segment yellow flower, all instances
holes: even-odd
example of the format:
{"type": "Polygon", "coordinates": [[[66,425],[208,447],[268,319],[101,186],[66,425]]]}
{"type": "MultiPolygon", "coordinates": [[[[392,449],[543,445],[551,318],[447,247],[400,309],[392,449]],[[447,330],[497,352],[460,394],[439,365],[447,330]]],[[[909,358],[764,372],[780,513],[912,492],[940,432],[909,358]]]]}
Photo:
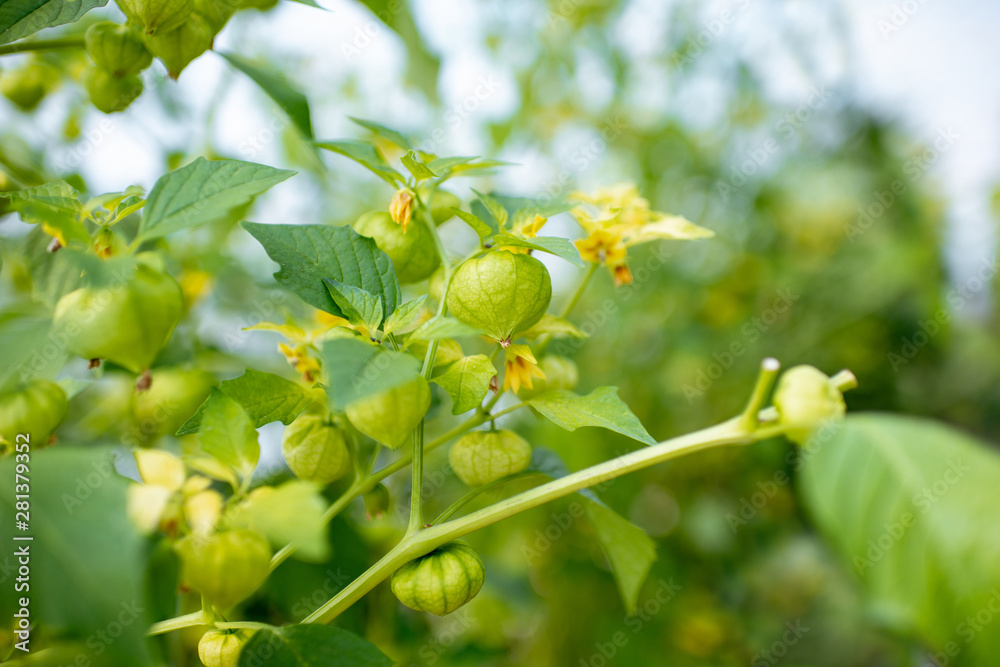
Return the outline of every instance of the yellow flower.
{"type": "Polygon", "coordinates": [[[592,262],[606,265],[611,272],[616,286],[631,284],[633,277],[627,265],[627,249],[633,246],[659,239],[687,240],[710,237],[714,235],[711,231],[694,224],[680,216],[674,216],[651,210],[648,200],[640,196],[636,184],[624,183],[598,189],[591,194],[577,192],[570,194],[570,200],[581,203],[570,211],[586,233],[587,237],[575,243],[583,259],[592,262]]]}
{"type": "Polygon", "coordinates": [[[533,388],[532,378],[544,379],[545,375],[538,366],[537,362],[528,345],[520,344],[512,344],[504,349],[506,360],[505,364],[504,383],[503,387],[505,391],[511,389],[516,395],[522,386],[529,389],[533,388]]]}
{"type": "Polygon", "coordinates": [[[525,238],[535,238],[537,234],[545,224],[547,222],[547,218],[538,214],[536,214],[533,220],[522,225],[519,230],[521,235],[525,238]]]}
{"type": "Polygon", "coordinates": [[[320,369],[319,362],[314,358],[309,355],[309,347],[305,345],[297,345],[293,347],[279,341],[278,346],[279,350],[285,357],[288,362],[296,371],[302,375],[303,381],[309,384],[313,383],[318,379],[320,369]]]}
{"type": "Polygon", "coordinates": [[[204,271],[196,270],[182,272],[179,280],[184,298],[184,301],[190,308],[203,296],[210,287],[212,283],[212,274],[204,271]]]}
{"type": "Polygon", "coordinates": [[[392,220],[402,226],[404,235],[412,218],[414,205],[415,201],[412,192],[407,189],[401,189],[396,191],[390,205],[389,210],[392,220]]]}

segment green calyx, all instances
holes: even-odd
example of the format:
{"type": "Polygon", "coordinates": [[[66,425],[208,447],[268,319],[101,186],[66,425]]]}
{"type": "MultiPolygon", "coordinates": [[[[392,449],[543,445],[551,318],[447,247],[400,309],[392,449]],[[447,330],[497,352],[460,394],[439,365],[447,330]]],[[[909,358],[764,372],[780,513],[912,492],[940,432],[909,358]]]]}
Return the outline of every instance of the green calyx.
{"type": "Polygon", "coordinates": [[[139,26],[146,35],[156,35],[172,31],[183,25],[191,15],[193,4],[192,0],[117,0],[117,3],[130,22],[139,26]]]}
{"type": "Polygon", "coordinates": [[[460,479],[469,486],[480,486],[522,471],[530,465],[532,452],[530,444],[514,432],[506,430],[498,431],[478,431],[466,434],[451,447],[449,454],[449,463],[460,479]]]}
{"type": "Polygon", "coordinates": [[[36,108],[59,79],[59,73],[53,68],[40,62],[30,62],[20,68],[4,72],[0,78],[0,92],[10,101],[22,111],[29,112],[36,108]]]}
{"type": "Polygon", "coordinates": [[[424,417],[430,405],[431,398],[428,383],[421,375],[412,380],[388,390],[356,400],[346,406],[345,413],[349,420],[359,431],[394,450],[410,441],[412,432],[424,417]]]}
{"type": "Polygon", "coordinates": [[[85,48],[97,66],[118,78],[134,76],[151,65],[152,56],[144,45],[141,35],[127,26],[115,24],[111,22],[98,22],[89,27],[85,35],[85,48]]]}
{"type": "Polygon", "coordinates": [[[541,262],[530,255],[505,251],[490,251],[480,257],[465,262],[455,272],[447,296],[447,305],[451,314],[464,323],[477,328],[504,345],[509,344],[512,335],[531,326],[543,316],[551,300],[551,281],[547,270],[541,262]]]}
{"type": "Polygon", "coordinates": [[[93,105],[99,110],[107,114],[115,113],[123,111],[131,105],[143,92],[143,85],[141,79],[137,76],[132,75],[119,77],[100,67],[90,67],[84,73],[82,81],[93,105]]]}
{"type": "Polygon", "coordinates": [[[846,406],[841,389],[825,374],[813,366],[804,365],[791,368],[780,377],[774,394],[773,403],[779,414],[778,424],[786,427],[785,436],[799,445],[804,444],[810,433],[826,421],[840,419],[845,415],[846,406]]]}
{"type": "Polygon", "coordinates": [[[484,567],[479,554],[465,543],[452,542],[404,565],[391,576],[391,590],[400,602],[409,608],[442,616],[452,613],[474,598],[481,589],[485,579],[484,567]]]}
{"type": "Polygon", "coordinates": [[[215,32],[207,19],[199,13],[190,13],[182,25],[170,31],[162,31],[146,38],[146,46],[153,55],[160,59],[167,68],[170,76],[175,80],[190,63],[213,46],[215,32]]]}
{"type": "Polygon", "coordinates": [[[207,537],[192,535],[177,543],[176,548],[180,556],[182,568],[181,577],[186,585],[202,594],[211,603],[221,609],[227,609],[247,598],[267,579],[272,552],[267,540],[259,534],[249,530],[237,529],[211,535],[207,537]]]}
{"type": "Polygon", "coordinates": [[[351,470],[351,458],[343,431],[322,416],[306,414],[299,417],[285,428],[282,444],[282,451],[287,464],[293,473],[300,479],[324,484],[328,484],[347,475],[351,470]]]}
{"type": "Polygon", "coordinates": [[[138,374],[148,368],[167,341],[180,318],[183,308],[183,298],[180,286],[171,276],[144,263],[138,263],[133,275],[117,286],[98,288],[81,288],[63,296],[57,304],[54,316],[54,327],[67,336],[67,348],[73,354],[89,359],[106,359],[138,374]]]}
{"type": "Polygon", "coordinates": [[[353,225],[358,233],[373,239],[378,247],[390,257],[399,282],[405,284],[418,282],[430,276],[441,263],[431,232],[419,221],[409,225],[406,231],[392,220],[389,213],[373,211],[363,214],[353,225]]]}
{"type": "Polygon", "coordinates": [[[239,660],[240,651],[249,638],[243,630],[226,630],[210,629],[200,638],[198,646],[198,656],[205,667],[237,667],[239,660]]]}
{"type": "Polygon", "coordinates": [[[151,384],[147,390],[135,393],[132,399],[132,413],[137,425],[141,442],[149,441],[164,435],[173,435],[198,409],[208,396],[211,388],[216,382],[214,376],[208,372],[195,369],[171,368],[156,368],[151,375],[151,384]]]}
{"type": "Polygon", "coordinates": [[[0,440],[13,445],[18,442],[17,435],[26,435],[30,436],[29,445],[40,446],[46,443],[68,412],[68,400],[64,391],[57,383],[43,379],[33,379],[19,390],[0,395],[0,440]]]}

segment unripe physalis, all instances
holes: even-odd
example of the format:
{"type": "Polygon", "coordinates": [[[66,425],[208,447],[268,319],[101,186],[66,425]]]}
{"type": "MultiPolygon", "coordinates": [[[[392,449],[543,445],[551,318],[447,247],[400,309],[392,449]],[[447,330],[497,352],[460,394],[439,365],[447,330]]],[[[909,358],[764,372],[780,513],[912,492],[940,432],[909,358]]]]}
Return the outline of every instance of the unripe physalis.
{"type": "Polygon", "coordinates": [[[413,225],[405,233],[401,226],[394,222],[388,213],[374,211],[362,215],[353,226],[359,234],[372,238],[380,249],[387,254],[392,262],[397,278],[402,285],[418,282],[429,277],[440,264],[440,259],[430,230],[424,225],[413,225]]]}
{"type": "Polygon", "coordinates": [[[198,645],[199,658],[205,667],[237,667],[239,660],[240,652],[249,639],[246,632],[242,630],[226,630],[210,629],[201,638],[198,645]]]}
{"type": "Polygon", "coordinates": [[[20,109],[26,112],[34,110],[59,79],[59,72],[41,62],[33,61],[17,69],[7,71],[0,75],[0,92],[11,102],[20,109]]]}
{"type": "Polygon", "coordinates": [[[143,92],[143,85],[141,79],[135,75],[118,78],[105,69],[96,66],[88,68],[84,73],[82,81],[95,108],[107,114],[115,113],[123,111],[131,105],[143,92]]]}
{"type": "Polygon", "coordinates": [[[170,77],[176,79],[189,64],[203,53],[212,48],[215,33],[208,21],[198,13],[191,13],[180,27],[170,31],[158,33],[145,39],[147,47],[152,54],[161,60],[168,70],[170,77]]]}
{"type": "Polygon", "coordinates": [[[189,19],[192,11],[192,0],[116,0],[119,6],[131,22],[138,25],[146,35],[153,35],[169,32],[179,27],[189,19]]]}
{"type": "Polygon", "coordinates": [[[163,435],[172,435],[193,415],[208,396],[211,388],[215,383],[215,378],[208,372],[195,369],[171,368],[156,368],[151,375],[151,383],[148,390],[134,393],[132,401],[132,409],[142,440],[154,439],[163,435]]]}
{"type": "Polygon", "coordinates": [[[204,18],[212,29],[213,33],[217,34],[222,30],[237,8],[237,4],[236,0],[193,0],[193,10],[204,18]]]}
{"type": "Polygon", "coordinates": [[[66,294],[57,304],[54,316],[54,327],[66,335],[68,351],[88,359],[106,359],[136,373],[148,368],[170,336],[182,313],[183,299],[180,286],[170,275],[156,268],[156,257],[138,256],[134,274],[114,286],[97,288],[85,287],[66,294]]]}
{"type": "Polygon", "coordinates": [[[0,395],[0,441],[6,441],[10,446],[24,441],[16,439],[18,435],[29,435],[31,445],[36,447],[46,444],[52,434],[68,413],[68,401],[65,391],[57,384],[49,380],[37,378],[28,382],[20,389],[0,395]]]}
{"type": "Polygon", "coordinates": [[[798,444],[804,444],[810,433],[824,422],[842,418],[847,410],[841,389],[836,382],[815,367],[803,365],[791,368],[780,377],[773,398],[773,403],[779,414],[778,424],[786,428],[785,436],[798,444]]]}
{"type": "Polygon", "coordinates": [[[458,477],[469,486],[480,486],[523,471],[530,465],[532,452],[530,444],[514,432],[506,430],[498,431],[477,431],[466,434],[453,445],[449,453],[449,462],[458,477]]]}
{"type": "Polygon", "coordinates": [[[144,45],[141,35],[127,26],[105,21],[91,25],[85,35],[85,48],[97,66],[110,73],[117,78],[133,76],[150,66],[152,62],[152,56],[144,45]]]}
{"type": "Polygon", "coordinates": [[[285,428],[282,443],[282,451],[287,464],[293,473],[300,479],[324,484],[328,484],[347,475],[351,470],[351,458],[343,431],[323,416],[304,413],[285,428]]]}
{"type": "Polygon", "coordinates": [[[447,305],[450,313],[459,320],[482,331],[505,346],[509,345],[511,336],[535,324],[544,314],[551,299],[551,281],[547,269],[541,262],[530,255],[505,251],[490,251],[479,257],[465,262],[459,266],[454,275],[447,296],[447,305]]]}
{"type": "Polygon", "coordinates": [[[365,493],[363,497],[366,517],[369,520],[382,518],[388,509],[391,499],[390,493],[385,484],[379,482],[372,490],[365,493]]]}
{"type": "Polygon", "coordinates": [[[428,383],[421,375],[412,380],[388,390],[359,399],[346,406],[345,413],[349,420],[359,431],[390,448],[395,449],[410,441],[411,433],[424,417],[430,405],[431,398],[428,383]]]}
{"type": "Polygon", "coordinates": [[[452,542],[404,565],[391,576],[391,590],[400,602],[409,608],[442,616],[452,613],[474,598],[481,589],[485,579],[484,567],[479,554],[465,543],[452,542]]]}
{"type": "Polygon", "coordinates": [[[204,537],[196,535],[187,537],[176,544],[182,566],[181,579],[186,585],[202,594],[212,604],[222,609],[229,608],[250,596],[268,578],[270,561],[272,553],[267,540],[258,533],[243,529],[235,529],[204,537]]]}
{"type": "Polygon", "coordinates": [[[389,211],[392,221],[401,226],[404,234],[407,232],[412,217],[415,204],[415,199],[412,192],[407,189],[400,189],[394,195],[389,207],[389,211]]]}

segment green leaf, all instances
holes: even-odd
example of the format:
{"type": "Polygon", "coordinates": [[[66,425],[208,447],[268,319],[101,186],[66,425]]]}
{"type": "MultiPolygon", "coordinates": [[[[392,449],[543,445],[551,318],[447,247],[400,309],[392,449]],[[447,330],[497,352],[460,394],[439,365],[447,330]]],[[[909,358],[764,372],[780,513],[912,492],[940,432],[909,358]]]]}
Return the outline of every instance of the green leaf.
{"type": "Polygon", "coordinates": [[[351,286],[360,288],[380,297],[383,302],[384,316],[392,315],[401,299],[401,291],[390,258],[378,248],[374,240],[360,235],[349,226],[338,227],[323,225],[268,225],[246,222],[242,226],[261,243],[269,256],[282,267],[274,276],[277,282],[294,292],[307,303],[326,312],[339,316],[346,316],[333,299],[323,280],[329,278],[351,286]]]}
{"type": "Polygon", "coordinates": [[[422,162],[415,152],[411,150],[401,158],[401,161],[407,169],[418,181],[436,177],[437,175],[422,162]]]}
{"type": "Polygon", "coordinates": [[[509,219],[509,215],[507,211],[500,202],[488,195],[479,192],[473,188],[473,192],[477,195],[478,199],[471,202],[470,206],[472,212],[488,223],[492,227],[496,227],[498,231],[503,230],[507,225],[509,219]]]}
{"type": "Polygon", "coordinates": [[[488,392],[491,379],[497,376],[497,371],[490,359],[484,354],[465,357],[451,364],[445,372],[435,377],[431,381],[436,383],[446,390],[451,397],[453,402],[452,413],[457,416],[479,406],[488,392]]]}
{"type": "Polygon", "coordinates": [[[139,230],[139,237],[144,240],[154,239],[182,229],[202,224],[219,218],[232,208],[248,203],[251,199],[292,176],[295,172],[253,163],[231,160],[210,161],[199,157],[189,164],[166,174],[156,182],[147,200],[139,230]]]}
{"type": "Polygon", "coordinates": [[[51,318],[19,317],[7,314],[0,317],[0,348],[3,352],[0,356],[0,392],[11,390],[21,383],[35,377],[54,379],[61,368],[65,365],[68,355],[63,346],[54,345],[54,341],[59,340],[58,334],[53,331],[51,318]]]}
{"type": "Polygon", "coordinates": [[[238,402],[222,393],[219,389],[213,388],[202,416],[199,437],[203,451],[236,470],[245,477],[251,474],[256,466],[260,453],[256,430],[246,412],[238,402]]]}
{"type": "MultiPolygon", "coordinates": [[[[130,482],[115,471],[112,449],[104,447],[73,447],[64,443],[57,447],[31,452],[30,477],[31,490],[29,530],[15,530],[15,458],[0,459],[0,510],[5,518],[0,524],[0,538],[5,545],[0,560],[6,580],[0,591],[0,617],[12,620],[17,597],[30,596],[31,621],[38,624],[35,633],[55,634],[78,643],[78,664],[105,665],[116,664],[155,664],[148,653],[144,634],[149,622],[143,582],[146,543],[127,518],[127,492],[130,482]],[[24,545],[30,549],[30,592],[15,592],[14,585],[18,564],[14,551],[24,545]],[[111,642],[96,642],[97,632],[106,633],[113,625],[120,634],[111,642]],[[15,536],[33,536],[33,541],[14,541],[15,536]]],[[[37,650],[33,633],[31,648],[37,650]]],[[[43,443],[30,443],[34,449],[43,443]]]]}
{"type": "Polygon", "coordinates": [[[499,231],[499,227],[496,227],[496,221],[489,222],[472,213],[466,212],[458,208],[452,207],[452,211],[462,220],[468,224],[477,234],[481,240],[488,238],[494,235],[499,231]]]}
{"type": "Polygon", "coordinates": [[[548,335],[558,338],[572,337],[577,338],[588,338],[589,336],[567,320],[550,314],[545,314],[538,322],[526,330],[515,334],[514,338],[521,338],[534,339],[544,335],[548,335]]]}
{"type": "Polygon", "coordinates": [[[406,302],[399,306],[393,314],[387,318],[384,324],[383,330],[386,334],[403,330],[410,326],[420,312],[427,300],[428,295],[421,295],[420,297],[406,302]]]}
{"type": "Polygon", "coordinates": [[[646,444],[652,445],[657,443],[647,432],[639,420],[618,396],[616,387],[600,387],[584,397],[566,390],[554,390],[533,398],[527,401],[533,408],[562,428],[571,431],[583,426],[592,426],[605,428],[627,436],[646,444]]]}
{"type": "Polygon", "coordinates": [[[494,244],[499,247],[508,246],[527,248],[541,251],[555,255],[577,266],[585,266],[575,245],[567,239],[559,237],[537,237],[528,239],[504,233],[494,236],[494,244]]]}
{"type": "Polygon", "coordinates": [[[1000,632],[956,633],[956,629],[985,610],[996,608],[1000,587],[1000,484],[1000,458],[992,448],[950,427],[924,419],[872,414],[848,416],[835,431],[819,431],[803,450],[799,490],[814,521],[834,545],[851,571],[863,581],[883,622],[922,641],[937,652],[960,636],[963,664],[978,665],[993,664],[1000,649],[1000,632]]]}
{"type": "Polygon", "coordinates": [[[414,147],[408,138],[400,132],[377,123],[370,121],[354,117],[349,117],[350,120],[358,125],[391,142],[402,149],[412,152],[414,147]]]}
{"type": "MultiPolygon", "coordinates": [[[[288,425],[311,404],[315,399],[309,390],[296,383],[271,373],[247,369],[243,375],[233,379],[223,381],[219,388],[222,393],[236,401],[246,411],[255,429],[277,420],[288,425]]],[[[206,400],[199,409],[178,431],[177,436],[197,433],[200,428],[204,413],[210,399],[206,400]]]]}
{"type": "Polygon", "coordinates": [[[313,140],[313,131],[311,123],[311,113],[307,97],[301,92],[292,86],[280,72],[269,67],[251,61],[235,53],[220,53],[226,60],[253,80],[288,116],[291,121],[308,140],[313,140]]]}
{"type": "Polygon", "coordinates": [[[341,410],[350,403],[361,398],[388,390],[412,380],[420,374],[421,362],[412,355],[384,350],[355,338],[337,338],[325,342],[322,351],[326,390],[334,409],[341,410]]]}
{"type": "Polygon", "coordinates": [[[409,340],[414,341],[430,341],[465,336],[482,335],[482,332],[451,317],[437,315],[424,323],[411,334],[409,340]]]}
{"type": "Polygon", "coordinates": [[[298,480],[292,480],[275,487],[265,486],[254,490],[232,515],[234,526],[249,528],[265,536],[278,549],[294,541],[297,547],[297,553],[303,561],[324,562],[330,557],[326,523],[322,517],[328,505],[316,485],[298,480]]]}
{"type": "Polygon", "coordinates": [[[383,320],[383,311],[382,302],[380,298],[363,289],[351,286],[328,278],[323,278],[332,297],[351,324],[365,326],[372,332],[378,330],[383,320]]]}
{"type": "Polygon", "coordinates": [[[349,158],[367,168],[389,185],[394,188],[405,181],[404,177],[387,163],[379,150],[371,142],[347,140],[317,141],[317,146],[337,153],[349,158]]]}
{"type": "Polygon", "coordinates": [[[77,241],[85,245],[90,245],[90,236],[81,220],[84,207],[78,199],[79,193],[65,181],[57,181],[30,188],[8,192],[0,192],[0,199],[8,199],[13,210],[18,211],[22,220],[30,224],[44,224],[62,233],[67,244],[77,241]]]}
{"type": "Polygon", "coordinates": [[[108,0],[6,0],[0,3],[0,44],[5,44],[25,37],[46,28],[75,22],[91,9],[105,6],[108,0]]]}
{"type": "Polygon", "coordinates": [[[634,614],[637,608],[638,597],[644,582],[656,557],[655,543],[644,531],[602,504],[587,500],[585,504],[588,517],[609,560],[616,583],[628,614],[634,614]]]}
{"type": "Polygon", "coordinates": [[[369,642],[345,630],[333,626],[313,624],[299,624],[257,631],[241,651],[238,667],[258,667],[266,661],[267,667],[328,667],[332,665],[347,667],[391,667],[394,663],[369,642]]]}
{"type": "Polygon", "coordinates": [[[536,214],[548,218],[571,209],[574,206],[563,199],[550,197],[532,198],[510,196],[492,192],[491,197],[505,208],[512,219],[522,219],[533,218],[536,214]]]}

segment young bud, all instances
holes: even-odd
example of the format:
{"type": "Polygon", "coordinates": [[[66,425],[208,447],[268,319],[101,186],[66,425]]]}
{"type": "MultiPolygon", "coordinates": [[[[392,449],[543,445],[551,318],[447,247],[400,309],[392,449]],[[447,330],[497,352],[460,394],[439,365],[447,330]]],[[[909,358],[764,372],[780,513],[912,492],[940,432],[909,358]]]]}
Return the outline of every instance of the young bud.
{"type": "Polygon", "coordinates": [[[392,221],[401,226],[405,235],[412,218],[415,200],[411,191],[407,189],[399,189],[395,194],[390,204],[389,211],[392,221]]]}
{"type": "Polygon", "coordinates": [[[773,402],[780,415],[778,424],[786,427],[786,437],[798,444],[803,444],[811,432],[826,420],[843,418],[846,408],[842,392],[828,376],[812,366],[803,365],[791,368],[782,375],[775,391],[773,402]]]}

